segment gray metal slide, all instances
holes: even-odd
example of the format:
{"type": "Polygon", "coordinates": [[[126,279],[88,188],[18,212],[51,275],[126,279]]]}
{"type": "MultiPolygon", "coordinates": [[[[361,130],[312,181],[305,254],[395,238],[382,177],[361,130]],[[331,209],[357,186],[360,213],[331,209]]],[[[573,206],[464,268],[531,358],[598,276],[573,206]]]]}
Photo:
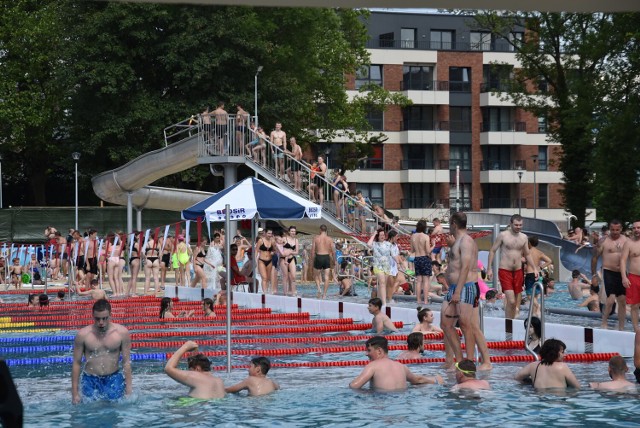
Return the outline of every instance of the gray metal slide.
{"type": "Polygon", "coordinates": [[[118,168],[98,174],[92,178],[93,189],[97,196],[103,200],[111,203],[126,206],[128,193],[131,193],[133,206],[140,209],[145,208],[180,211],[193,205],[212,195],[213,193],[183,189],[164,188],[148,185],[161,178],[197,166],[198,138],[197,134],[166,147],[146,153],[118,168]]]}

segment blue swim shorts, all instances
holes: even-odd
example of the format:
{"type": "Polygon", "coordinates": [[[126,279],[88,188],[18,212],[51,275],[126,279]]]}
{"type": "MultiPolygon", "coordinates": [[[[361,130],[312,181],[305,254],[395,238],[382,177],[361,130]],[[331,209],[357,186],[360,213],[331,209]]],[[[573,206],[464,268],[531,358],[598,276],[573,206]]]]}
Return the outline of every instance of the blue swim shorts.
{"type": "MultiPolygon", "coordinates": [[[[480,295],[478,283],[473,282],[469,282],[464,284],[463,289],[460,296],[460,302],[472,305],[474,308],[479,306],[479,295],[480,295]]],[[[457,285],[450,285],[449,290],[445,298],[449,302],[450,302],[456,289],[457,285]]]]}
{"type": "Polygon", "coordinates": [[[80,387],[82,395],[86,400],[103,400],[114,401],[123,398],[125,394],[125,380],[123,374],[119,371],[109,375],[100,376],[93,375],[83,372],[81,378],[80,387]]]}
{"type": "Polygon", "coordinates": [[[426,256],[420,256],[414,258],[414,264],[416,276],[432,276],[432,262],[430,257],[426,256]]]}

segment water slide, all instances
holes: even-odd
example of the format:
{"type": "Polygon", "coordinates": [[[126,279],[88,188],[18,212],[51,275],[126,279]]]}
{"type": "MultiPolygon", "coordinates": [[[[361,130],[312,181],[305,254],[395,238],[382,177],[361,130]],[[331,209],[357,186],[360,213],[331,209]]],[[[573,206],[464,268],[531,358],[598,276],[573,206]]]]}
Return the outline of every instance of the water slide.
{"type": "Polygon", "coordinates": [[[197,134],[160,149],[146,153],[118,168],[98,174],[91,179],[94,191],[100,199],[118,205],[127,205],[128,194],[131,193],[133,206],[139,209],[148,208],[175,211],[180,211],[201,201],[212,194],[208,192],[150,186],[155,181],[163,177],[197,166],[198,138],[197,134]]]}

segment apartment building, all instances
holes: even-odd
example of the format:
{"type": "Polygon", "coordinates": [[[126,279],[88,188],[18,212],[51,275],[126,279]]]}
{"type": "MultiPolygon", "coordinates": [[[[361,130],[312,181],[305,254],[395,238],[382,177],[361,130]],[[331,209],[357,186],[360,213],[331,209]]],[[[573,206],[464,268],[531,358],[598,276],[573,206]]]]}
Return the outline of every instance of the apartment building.
{"type": "MultiPolygon", "coordinates": [[[[353,94],[363,85],[371,83],[383,86],[387,90],[401,92],[414,103],[405,109],[393,105],[381,113],[372,113],[368,119],[376,131],[382,131],[388,136],[388,141],[374,147],[374,155],[361,163],[360,170],[348,173],[348,179],[371,199],[404,218],[432,217],[439,210],[458,207],[463,210],[511,214],[518,211],[525,216],[554,220],[565,219],[561,204],[562,173],[558,171],[560,145],[547,141],[545,120],[518,108],[504,97],[504,81],[519,65],[512,48],[506,39],[492,37],[473,28],[473,18],[456,15],[372,12],[368,25],[371,64],[348,79],[347,90],[353,94]]],[[[507,38],[524,38],[524,28],[515,27],[507,38]]]]}

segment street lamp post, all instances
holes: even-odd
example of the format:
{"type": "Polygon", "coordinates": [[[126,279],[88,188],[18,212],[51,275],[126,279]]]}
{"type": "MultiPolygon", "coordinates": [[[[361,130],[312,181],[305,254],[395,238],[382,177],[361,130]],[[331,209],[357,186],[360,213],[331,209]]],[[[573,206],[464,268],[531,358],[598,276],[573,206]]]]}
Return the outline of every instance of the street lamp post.
{"type": "Polygon", "coordinates": [[[259,66],[255,75],[254,94],[254,104],[255,120],[256,128],[257,130],[258,122],[258,77],[259,73],[263,70],[263,66],[259,66]]]}
{"type": "Polygon", "coordinates": [[[72,157],[75,162],[75,230],[78,230],[78,161],[80,158],[81,154],[78,152],[73,152],[72,157]]]}
{"type": "Polygon", "coordinates": [[[518,214],[521,215],[521,186],[523,174],[524,174],[522,170],[518,170],[517,174],[519,178],[518,195],[518,214]]]}
{"type": "Polygon", "coordinates": [[[537,218],[537,183],[536,179],[537,165],[538,156],[534,154],[531,158],[533,162],[533,181],[534,185],[533,192],[533,198],[534,218],[537,218]]]}

